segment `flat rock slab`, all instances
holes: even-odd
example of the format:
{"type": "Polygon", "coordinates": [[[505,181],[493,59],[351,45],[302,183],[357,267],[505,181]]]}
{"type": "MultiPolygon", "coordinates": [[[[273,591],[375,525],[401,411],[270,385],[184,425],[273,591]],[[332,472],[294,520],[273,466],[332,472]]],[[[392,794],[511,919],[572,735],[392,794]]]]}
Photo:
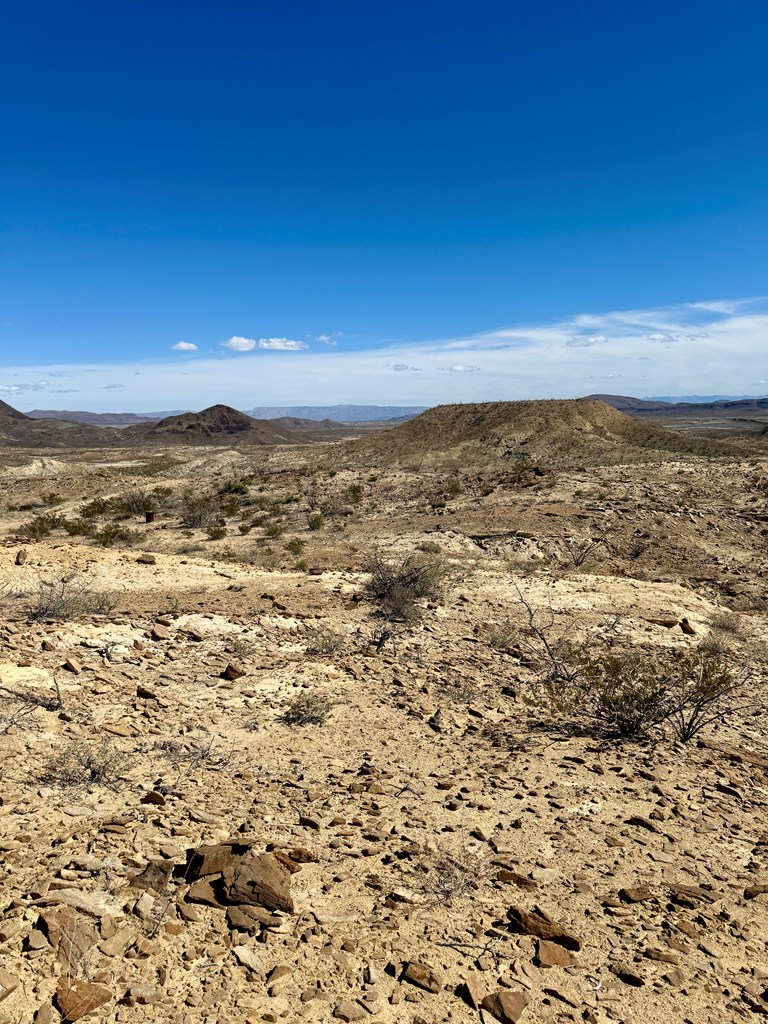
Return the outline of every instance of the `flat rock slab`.
{"type": "Polygon", "coordinates": [[[113,993],[106,986],[81,980],[70,980],[64,977],[59,983],[56,993],[57,1002],[65,1021],[74,1022],[92,1013],[113,998],[113,993]]]}
{"type": "Polygon", "coordinates": [[[582,940],[568,931],[554,920],[544,911],[538,907],[534,907],[533,911],[529,912],[520,907],[513,906],[507,911],[507,916],[512,926],[519,932],[552,942],[573,951],[579,951],[582,946],[582,940]]]}

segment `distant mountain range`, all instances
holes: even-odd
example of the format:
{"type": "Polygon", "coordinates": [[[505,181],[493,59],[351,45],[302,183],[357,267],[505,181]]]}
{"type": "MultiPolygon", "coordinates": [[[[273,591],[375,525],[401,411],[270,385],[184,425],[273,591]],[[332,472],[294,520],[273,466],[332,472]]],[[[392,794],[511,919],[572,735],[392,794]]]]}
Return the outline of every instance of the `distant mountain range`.
{"type": "Polygon", "coordinates": [[[256,407],[245,411],[252,417],[258,419],[271,419],[287,417],[314,420],[323,420],[328,419],[338,422],[371,422],[411,418],[426,410],[427,406],[408,407],[368,405],[334,405],[328,406],[262,407],[256,407]]]}
{"type": "MultiPolygon", "coordinates": [[[[408,419],[424,411],[427,407],[422,406],[414,407],[359,405],[335,405],[331,406],[257,407],[242,411],[252,418],[261,420],[288,419],[345,422],[373,422],[408,419]]],[[[98,413],[83,411],[35,409],[25,414],[28,418],[62,420],[96,426],[126,427],[148,422],[158,422],[169,417],[183,415],[191,410],[180,409],[142,413],[98,413]]]]}

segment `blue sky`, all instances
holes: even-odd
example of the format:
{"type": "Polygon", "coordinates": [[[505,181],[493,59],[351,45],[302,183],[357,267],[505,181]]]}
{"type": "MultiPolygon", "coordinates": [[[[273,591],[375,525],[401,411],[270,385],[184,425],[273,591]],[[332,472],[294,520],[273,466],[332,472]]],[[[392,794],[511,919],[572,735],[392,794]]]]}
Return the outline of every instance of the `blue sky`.
{"type": "Polygon", "coordinates": [[[238,406],[366,401],[411,404],[610,392],[627,394],[768,393],[768,76],[765,65],[768,8],[763,0],[622,3],[615,0],[552,0],[548,3],[345,0],[245,0],[113,3],[50,1],[11,6],[3,47],[3,235],[0,396],[20,408],[162,409],[225,402],[238,406]]]}

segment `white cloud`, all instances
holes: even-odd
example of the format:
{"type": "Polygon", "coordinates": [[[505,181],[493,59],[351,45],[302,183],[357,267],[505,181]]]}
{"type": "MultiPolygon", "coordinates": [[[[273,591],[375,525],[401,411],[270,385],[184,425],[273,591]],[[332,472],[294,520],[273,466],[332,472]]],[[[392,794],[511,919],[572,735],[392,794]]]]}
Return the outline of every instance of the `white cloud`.
{"type": "Polygon", "coordinates": [[[256,343],[259,349],[269,350],[296,351],[308,349],[309,346],[303,341],[290,340],[285,338],[271,338],[267,339],[263,338],[256,343]]]}
{"type": "Polygon", "coordinates": [[[222,343],[222,346],[232,351],[244,352],[253,350],[256,346],[256,342],[255,339],[234,336],[222,343]]]}
{"type": "Polygon", "coordinates": [[[671,343],[676,343],[682,340],[683,336],[681,335],[673,335],[662,332],[654,332],[647,335],[648,339],[653,342],[668,344],[671,343]]]}
{"type": "Polygon", "coordinates": [[[337,342],[336,338],[340,335],[335,331],[333,335],[324,334],[317,335],[314,340],[330,347],[334,347],[337,346],[337,342]]]}
{"type": "Polygon", "coordinates": [[[387,368],[391,369],[396,372],[402,372],[407,371],[420,372],[421,368],[403,363],[398,363],[396,364],[384,364],[386,369],[387,368]]]}
{"type": "Polygon", "coordinates": [[[686,304],[600,313],[579,313],[562,320],[514,325],[466,336],[362,348],[347,344],[331,351],[316,345],[282,358],[257,351],[258,339],[229,339],[247,343],[234,365],[231,359],[195,354],[182,360],[183,374],[176,354],[168,351],[165,360],[120,364],[5,366],[0,372],[0,395],[25,410],[40,402],[32,392],[59,385],[54,375],[68,374],[67,386],[79,391],[78,406],[95,411],[114,409],[116,397],[107,386],[118,380],[126,383],[119,399],[121,408],[139,412],[172,407],[198,409],[220,402],[249,410],[267,392],[273,405],[356,403],[417,405],[530,398],[575,397],[598,389],[595,382],[620,378],[623,395],[764,394],[768,330],[768,300],[754,301],[730,314],[686,304]],[[568,345],[569,337],[608,337],[608,344],[568,345]],[[650,343],[649,334],[680,336],[676,344],[650,343]],[[419,372],[392,370],[397,365],[420,368],[419,372]]]}
{"type": "Polygon", "coordinates": [[[608,338],[602,334],[595,334],[593,335],[575,335],[569,336],[566,340],[566,345],[570,347],[591,347],[600,344],[607,344],[608,338]]]}
{"type": "Polygon", "coordinates": [[[109,390],[124,389],[127,385],[120,383],[111,383],[104,386],[102,390],[109,390]]]}
{"type": "Polygon", "coordinates": [[[291,340],[286,338],[266,338],[256,339],[234,336],[223,343],[223,347],[232,351],[247,352],[256,349],[265,350],[296,351],[308,349],[308,344],[302,341],[291,340]]]}
{"type": "Polygon", "coordinates": [[[195,344],[184,341],[180,341],[172,346],[172,349],[176,351],[197,351],[199,347],[195,344]]]}

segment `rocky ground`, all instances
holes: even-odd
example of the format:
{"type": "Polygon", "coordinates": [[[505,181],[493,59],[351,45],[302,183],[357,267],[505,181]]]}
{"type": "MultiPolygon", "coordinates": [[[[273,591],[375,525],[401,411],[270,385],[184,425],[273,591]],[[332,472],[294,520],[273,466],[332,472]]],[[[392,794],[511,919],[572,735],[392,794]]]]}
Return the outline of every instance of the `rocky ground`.
{"type": "Polygon", "coordinates": [[[3,622],[0,626],[0,1022],[89,1020],[197,1022],[328,1021],[721,1022],[768,1014],[768,743],[765,730],[766,689],[768,468],[764,461],[698,460],[582,468],[329,468],[334,460],[298,449],[245,453],[174,449],[169,456],[90,452],[8,457],[0,483],[5,533],[0,550],[3,622]],[[637,651],[646,662],[705,649],[717,651],[743,684],[695,739],[681,743],[668,721],[631,738],[542,702],[540,684],[549,662],[542,640],[577,642],[590,652],[637,651]],[[395,565],[411,554],[440,567],[444,577],[402,622],[366,592],[365,560],[375,551],[395,565]],[[188,509],[207,502],[210,515],[194,525],[188,509]],[[118,501],[93,513],[94,497],[118,501]]]}

